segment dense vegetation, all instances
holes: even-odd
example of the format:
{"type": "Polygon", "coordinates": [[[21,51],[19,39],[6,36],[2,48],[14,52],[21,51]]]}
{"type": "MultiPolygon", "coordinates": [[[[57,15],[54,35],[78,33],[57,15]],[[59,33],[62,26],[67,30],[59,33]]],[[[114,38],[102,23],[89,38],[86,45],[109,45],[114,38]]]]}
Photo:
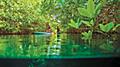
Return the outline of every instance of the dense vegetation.
{"type": "Polygon", "coordinates": [[[56,32],[59,27],[61,32],[74,33],[82,33],[83,36],[86,37],[90,38],[91,37],[93,32],[106,33],[114,32],[118,32],[120,24],[120,4],[119,0],[0,0],[0,33],[19,33],[17,32],[26,33],[30,33],[39,31],[50,32],[56,32]]]}

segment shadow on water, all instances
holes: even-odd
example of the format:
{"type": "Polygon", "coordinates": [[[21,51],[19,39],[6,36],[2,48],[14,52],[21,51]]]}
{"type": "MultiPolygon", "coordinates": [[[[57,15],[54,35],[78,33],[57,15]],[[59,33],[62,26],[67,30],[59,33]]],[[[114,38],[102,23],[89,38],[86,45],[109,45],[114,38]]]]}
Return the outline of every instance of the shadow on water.
{"type": "Polygon", "coordinates": [[[119,44],[120,36],[116,36],[115,38],[102,38],[92,39],[91,42],[88,42],[84,41],[81,39],[79,34],[71,34],[73,35],[67,34],[59,34],[57,35],[51,35],[47,36],[39,35],[8,35],[0,36],[0,67],[86,67],[90,66],[94,67],[98,66],[99,67],[111,67],[115,65],[120,65],[118,62],[120,62],[118,59],[119,59],[120,55],[120,46],[119,44]]]}

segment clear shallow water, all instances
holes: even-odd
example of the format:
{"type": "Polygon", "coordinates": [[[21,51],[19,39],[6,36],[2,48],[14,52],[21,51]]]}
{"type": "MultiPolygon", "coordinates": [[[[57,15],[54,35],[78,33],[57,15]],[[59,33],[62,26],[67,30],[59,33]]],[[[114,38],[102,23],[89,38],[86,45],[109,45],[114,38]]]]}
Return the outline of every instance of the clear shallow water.
{"type": "Polygon", "coordinates": [[[76,34],[72,35],[68,34],[61,34],[59,35],[27,35],[1,35],[0,38],[0,58],[31,58],[31,59],[38,58],[43,58],[47,59],[52,58],[69,58],[67,59],[72,58],[98,58],[115,57],[119,57],[120,55],[120,44],[117,42],[120,40],[112,41],[112,40],[107,38],[105,39],[92,39],[91,42],[84,41],[80,39],[80,35],[76,34]]]}

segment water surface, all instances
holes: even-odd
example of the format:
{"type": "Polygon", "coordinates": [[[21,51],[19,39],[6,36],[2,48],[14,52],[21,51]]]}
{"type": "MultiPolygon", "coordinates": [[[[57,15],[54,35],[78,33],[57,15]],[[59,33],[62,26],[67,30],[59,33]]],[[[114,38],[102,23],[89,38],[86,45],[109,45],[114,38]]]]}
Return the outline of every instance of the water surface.
{"type": "Polygon", "coordinates": [[[93,39],[89,42],[90,41],[85,41],[81,39],[79,34],[72,34],[74,35],[66,34],[61,34],[57,35],[0,35],[0,58],[100,58],[115,57],[119,57],[120,55],[120,44],[117,42],[120,40],[114,40],[113,42],[113,39],[107,38],[102,39],[98,38],[97,39],[93,39]]]}

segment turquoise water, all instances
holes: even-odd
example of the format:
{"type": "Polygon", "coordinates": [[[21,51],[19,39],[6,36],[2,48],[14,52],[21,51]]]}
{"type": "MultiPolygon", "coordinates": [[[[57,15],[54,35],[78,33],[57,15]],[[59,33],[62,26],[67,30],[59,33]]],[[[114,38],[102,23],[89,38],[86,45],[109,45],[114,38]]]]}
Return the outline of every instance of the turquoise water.
{"type": "Polygon", "coordinates": [[[120,55],[120,46],[118,42],[116,41],[111,41],[113,40],[106,38],[108,39],[92,39],[90,42],[82,40],[81,39],[79,34],[69,35],[71,34],[60,34],[58,35],[1,35],[0,38],[0,58],[33,58],[31,59],[38,58],[97,58],[114,57],[119,57],[120,55]]]}

